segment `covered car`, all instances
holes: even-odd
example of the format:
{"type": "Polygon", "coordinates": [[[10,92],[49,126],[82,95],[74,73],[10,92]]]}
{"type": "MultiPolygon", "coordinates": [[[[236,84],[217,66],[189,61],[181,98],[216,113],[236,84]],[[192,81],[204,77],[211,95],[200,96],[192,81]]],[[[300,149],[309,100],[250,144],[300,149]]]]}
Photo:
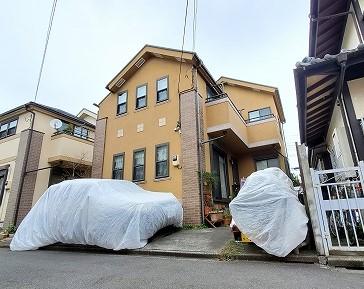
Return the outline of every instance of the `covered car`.
{"type": "Polygon", "coordinates": [[[252,173],[248,178],[236,197],[233,199],[229,205],[232,216],[237,226],[250,240],[270,254],[280,257],[284,257],[301,244],[306,238],[308,228],[307,225],[308,220],[304,206],[298,200],[297,193],[293,187],[292,182],[284,172],[278,168],[269,168],[252,173]]]}
{"type": "Polygon", "coordinates": [[[56,243],[97,245],[104,248],[116,250],[141,248],[147,244],[148,238],[152,237],[158,230],[171,225],[178,227],[182,227],[183,217],[182,205],[172,193],[153,192],[145,190],[130,181],[98,179],[77,179],[62,182],[58,184],[50,186],[40,198],[21,223],[16,232],[10,245],[12,251],[35,250],[40,247],[56,243]]]}

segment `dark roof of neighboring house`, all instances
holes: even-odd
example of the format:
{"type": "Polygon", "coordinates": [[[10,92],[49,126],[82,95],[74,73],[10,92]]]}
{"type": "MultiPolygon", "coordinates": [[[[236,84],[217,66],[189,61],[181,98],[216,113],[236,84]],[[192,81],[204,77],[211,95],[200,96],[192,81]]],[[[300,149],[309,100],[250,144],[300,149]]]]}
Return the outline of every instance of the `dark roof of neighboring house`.
{"type": "Polygon", "coordinates": [[[350,0],[311,0],[310,10],[309,47],[309,56],[322,58],[327,54],[336,54],[340,52],[341,47],[346,24],[351,2],[350,0]]]}
{"type": "Polygon", "coordinates": [[[297,104],[300,132],[301,143],[306,143],[308,147],[313,147],[323,143],[326,137],[332,114],[338,96],[342,90],[342,80],[350,81],[359,78],[364,77],[364,44],[359,44],[358,48],[350,50],[343,50],[339,53],[335,55],[327,55],[323,58],[306,57],[302,62],[297,63],[294,72],[296,88],[297,104]]]}
{"type": "Polygon", "coordinates": [[[0,114],[0,119],[5,118],[9,115],[14,114],[20,111],[26,110],[26,108],[30,108],[31,109],[32,107],[45,110],[59,116],[75,122],[76,123],[82,124],[90,128],[91,128],[95,129],[95,125],[92,124],[72,114],[57,108],[52,107],[33,102],[29,102],[25,104],[0,114]]]}

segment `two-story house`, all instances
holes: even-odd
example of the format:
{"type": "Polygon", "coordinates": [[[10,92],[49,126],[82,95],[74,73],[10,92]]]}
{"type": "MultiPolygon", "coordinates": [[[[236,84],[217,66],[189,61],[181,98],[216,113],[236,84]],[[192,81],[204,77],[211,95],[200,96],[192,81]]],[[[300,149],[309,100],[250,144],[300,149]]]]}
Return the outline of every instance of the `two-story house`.
{"type": "Polygon", "coordinates": [[[208,171],[214,173],[218,181],[212,190],[214,202],[228,203],[238,190],[241,179],[260,169],[275,166],[287,171],[286,149],[282,126],[285,121],[278,88],[222,77],[216,82],[196,53],[146,45],[106,86],[109,93],[100,103],[96,130],[92,173],[92,177],[131,180],[147,190],[172,192],[183,203],[185,223],[200,224],[203,219],[203,185],[198,172],[208,171]]]}
{"type": "Polygon", "coordinates": [[[310,10],[309,57],[298,63],[294,73],[296,85],[297,104],[299,119],[301,143],[307,144],[310,166],[319,169],[342,168],[357,165],[360,160],[364,160],[364,137],[363,133],[364,101],[362,89],[364,85],[364,51],[363,47],[364,33],[363,11],[364,7],[364,0],[350,0],[335,1],[330,0],[312,0],[310,10]]]}
{"type": "Polygon", "coordinates": [[[65,179],[84,177],[90,177],[92,161],[96,114],[84,108],[77,116],[58,109],[33,102],[28,103],[0,114],[0,226],[4,228],[11,224],[18,225],[43,193],[49,186],[65,179]]]}

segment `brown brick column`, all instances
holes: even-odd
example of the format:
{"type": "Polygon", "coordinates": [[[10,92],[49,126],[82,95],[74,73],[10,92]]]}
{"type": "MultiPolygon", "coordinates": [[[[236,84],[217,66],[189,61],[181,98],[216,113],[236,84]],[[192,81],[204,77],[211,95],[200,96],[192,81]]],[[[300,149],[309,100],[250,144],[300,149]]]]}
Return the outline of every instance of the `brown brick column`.
{"type": "Polygon", "coordinates": [[[43,139],[43,133],[36,131],[26,130],[21,133],[14,171],[6,213],[4,223],[4,228],[11,224],[19,225],[31,208],[33,200],[34,192],[37,176],[37,172],[28,173],[22,174],[25,172],[38,169],[43,139]],[[28,139],[30,143],[28,157],[27,155],[28,139]],[[17,202],[19,202],[18,212],[16,218],[17,202]],[[31,140],[29,138],[31,134],[31,140]]]}
{"type": "Polygon", "coordinates": [[[184,224],[201,224],[202,222],[201,199],[198,175],[199,167],[198,154],[199,156],[198,143],[197,116],[196,113],[196,90],[190,90],[181,93],[181,130],[182,152],[183,171],[182,176],[182,186],[183,196],[182,198],[184,214],[184,224]]]}
{"type": "Polygon", "coordinates": [[[93,152],[92,168],[92,172],[91,177],[94,178],[102,178],[103,166],[104,156],[105,142],[105,138],[107,122],[107,118],[105,118],[97,120],[96,125],[95,136],[93,152]]]}

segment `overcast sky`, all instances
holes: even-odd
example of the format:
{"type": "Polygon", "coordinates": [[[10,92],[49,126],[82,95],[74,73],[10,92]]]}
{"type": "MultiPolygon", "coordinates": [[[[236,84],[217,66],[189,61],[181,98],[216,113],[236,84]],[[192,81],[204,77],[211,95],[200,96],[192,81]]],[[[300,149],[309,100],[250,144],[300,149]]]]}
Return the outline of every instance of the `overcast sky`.
{"type": "MultiPolygon", "coordinates": [[[[76,115],[83,107],[96,112],[93,103],[99,103],[107,94],[106,85],[131,59],[146,43],[181,50],[186,0],[129,0],[58,0],[41,81],[36,102],[62,109],[76,115]]],[[[290,163],[292,168],[298,166],[294,143],[299,141],[299,134],[293,71],[296,62],[301,60],[308,54],[309,1],[297,0],[258,0],[254,1],[242,0],[198,0],[195,50],[215,79],[224,76],[275,87],[279,89],[287,122],[284,127],[290,163]]],[[[0,113],[34,100],[38,77],[44,49],[53,0],[27,0],[9,1],[1,0],[0,16],[0,113]]],[[[193,8],[194,0],[189,0],[189,6],[184,49],[192,51],[193,47],[193,8]]]]}

